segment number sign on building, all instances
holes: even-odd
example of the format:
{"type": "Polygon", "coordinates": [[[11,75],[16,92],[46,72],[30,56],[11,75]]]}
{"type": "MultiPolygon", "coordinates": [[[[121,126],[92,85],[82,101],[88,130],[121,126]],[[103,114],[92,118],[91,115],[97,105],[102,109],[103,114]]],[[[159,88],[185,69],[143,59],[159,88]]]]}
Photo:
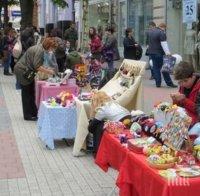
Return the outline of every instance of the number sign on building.
{"type": "Polygon", "coordinates": [[[189,23],[196,22],[197,18],[197,0],[183,0],[183,23],[189,23]]]}

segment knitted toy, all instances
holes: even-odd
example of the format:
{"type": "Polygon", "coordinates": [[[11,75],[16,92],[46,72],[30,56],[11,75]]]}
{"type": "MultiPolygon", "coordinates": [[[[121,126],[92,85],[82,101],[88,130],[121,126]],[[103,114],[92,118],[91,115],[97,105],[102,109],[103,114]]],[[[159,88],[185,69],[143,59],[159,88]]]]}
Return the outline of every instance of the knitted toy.
{"type": "Polygon", "coordinates": [[[74,101],[74,97],[73,94],[69,93],[71,92],[64,91],[62,92],[58,95],[56,97],[56,102],[60,104],[64,107],[72,105],[74,101]]]}

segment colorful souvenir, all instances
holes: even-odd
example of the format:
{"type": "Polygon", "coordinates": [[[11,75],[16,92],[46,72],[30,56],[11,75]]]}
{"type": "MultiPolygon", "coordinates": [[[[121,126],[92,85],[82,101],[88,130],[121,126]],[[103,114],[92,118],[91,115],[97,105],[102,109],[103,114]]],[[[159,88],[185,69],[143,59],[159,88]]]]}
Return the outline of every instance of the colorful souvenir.
{"type": "Polygon", "coordinates": [[[58,96],[57,94],[55,101],[56,100],[57,103],[64,107],[66,107],[74,104],[74,97],[72,93],[65,91],[61,92],[58,96]]]}
{"type": "Polygon", "coordinates": [[[125,126],[122,122],[106,121],[108,122],[105,122],[104,126],[104,130],[110,133],[114,134],[118,134],[122,132],[123,132],[123,129],[124,131],[126,127],[125,126]]]}
{"type": "Polygon", "coordinates": [[[200,176],[200,168],[195,166],[196,167],[184,167],[177,169],[177,172],[179,176],[184,177],[189,177],[187,178],[192,177],[196,177],[200,176]]]}
{"type": "Polygon", "coordinates": [[[142,127],[136,122],[132,123],[132,124],[130,128],[130,132],[132,133],[136,132],[134,133],[140,134],[142,130],[142,127]]]}
{"type": "Polygon", "coordinates": [[[171,179],[173,179],[177,177],[176,170],[174,169],[169,169],[165,170],[160,170],[159,173],[161,176],[170,180],[171,179]]]}
{"type": "Polygon", "coordinates": [[[169,146],[175,150],[179,150],[184,148],[184,144],[186,144],[186,141],[188,137],[188,130],[191,122],[191,118],[187,115],[185,109],[177,106],[178,105],[173,105],[169,103],[165,102],[164,102],[157,105],[156,106],[153,111],[155,121],[162,123],[163,127],[158,128],[155,133],[156,137],[159,137],[165,144],[169,146]]]}

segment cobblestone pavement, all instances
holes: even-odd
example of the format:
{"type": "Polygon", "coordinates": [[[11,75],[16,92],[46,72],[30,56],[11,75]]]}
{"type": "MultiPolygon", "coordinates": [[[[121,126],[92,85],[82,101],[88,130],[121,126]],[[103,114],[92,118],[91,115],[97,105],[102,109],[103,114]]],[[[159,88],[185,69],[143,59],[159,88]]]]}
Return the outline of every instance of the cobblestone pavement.
{"type": "MultiPolygon", "coordinates": [[[[72,147],[68,147],[63,141],[56,141],[56,150],[48,150],[45,147],[37,136],[36,122],[24,121],[22,115],[21,100],[20,91],[15,89],[15,80],[14,76],[4,76],[2,73],[2,68],[0,68],[0,196],[4,196],[11,195],[15,196],[22,195],[42,195],[46,196],[50,195],[61,196],[72,196],[104,196],[108,195],[115,185],[115,180],[117,176],[117,172],[110,168],[108,173],[104,173],[98,166],[94,164],[94,158],[90,155],[77,158],[72,156],[72,147]]],[[[145,100],[144,105],[145,111],[150,111],[154,103],[161,100],[169,100],[168,95],[170,93],[177,90],[164,87],[158,89],[154,87],[153,81],[148,81],[148,70],[144,80],[144,96],[145,100]]],[[[118,195],[118,190],[117,187],[112,195],[118,195]]]]}

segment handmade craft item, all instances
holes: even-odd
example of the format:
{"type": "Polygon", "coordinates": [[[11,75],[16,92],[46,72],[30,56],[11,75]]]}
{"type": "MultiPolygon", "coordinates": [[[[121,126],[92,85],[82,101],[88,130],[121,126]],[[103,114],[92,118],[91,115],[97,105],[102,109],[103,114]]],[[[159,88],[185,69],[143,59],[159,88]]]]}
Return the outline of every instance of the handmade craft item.
{"type": "Polygon", "coordinates": [[[147,160],[149,165],[154,168],[162,170],[162,169],[166,169],[171,168],[175,166],[175,162],[178,160],[176,158],[169,154],[164,154],[160,155],[155,154],[151,155],[150,155],[147,160]]]}
{"type": "Polygon", "coordinates": [[[128,88],[134,83],[134,70],[129,70],[126,68],[122,66],[120,69],[120,85],[125,87],[128,88]]]}
{"type": "Polygon", "coordinates": [[[104,130],[110,133],[114,134],[118,134],[122,132],[124,132],[122,131],[126,128],[124,124],[121,122],[108,121],[106,122],[105,122],[104,126],[104,130]]]}
{"type": "Polygon", "coordinates": [[[194,156],[196,157],[199,162],[200,160],[200,145],[196,145],[195,147],[194,145],[193,152],[194,156]]]}
{"type": "Polygon", "coordinates": [[[167,180],[173,179],[177,177],[176,170],[174,169],[169,169],[165,170],[160,170],[159,173],[162,177],[169,179],[167,180]]]}
{"type": "Polygon", "coordinates": [[[146,146],[153,144],[155,142],[156,142],[155,138],[149,137],[145,137],[141,138],[129,139],[127,143],[128,143],[128,148],[132,151],[136,153],[141,153],[142,155],[143,151],[143,148],[146,146]]]}
{"type": "Polygon", "coordinates": [[[76,82],[79,87],[83,87],[87,85],[88,82],[87,77],[87,65],[83,64],[76,64],[75,67],[74,71],[73,76],[76,80],[76,82]]]}
{"type": "Polygon", "coordinates": [[[193,177],[197,177],[200,176],[200,168],[197,166],[193,166],[195,167],[184,167],[177,169],[177,172],[179,176],[187,178],[193,177]]]}
{"type": "Polygon", "coordinates": [[[73,94],[67,91],[65,91],[61,92],[58,96],[57,94],[55,101],[56,99],[56,102],[64,107],[67,107],[74,104],[74,98],[73,94]]]}
{"type": "Polygon", "coordinates": [[[164,102],[155,106],[154,110],[153,112],[155,121],[162,123],[163,127],[159,127],[155,132],[155,136],[159,137],[164,143],[170,147],[175,150],[180,150],[184,148],[184,144],[186,144],[186,139],[187,141],[189,137],[188,134],[188,130],[191,122],[191,118],[186,114],[185,109],[177,106],[178,105],[173,105],[166,102],[164,102]]]}

